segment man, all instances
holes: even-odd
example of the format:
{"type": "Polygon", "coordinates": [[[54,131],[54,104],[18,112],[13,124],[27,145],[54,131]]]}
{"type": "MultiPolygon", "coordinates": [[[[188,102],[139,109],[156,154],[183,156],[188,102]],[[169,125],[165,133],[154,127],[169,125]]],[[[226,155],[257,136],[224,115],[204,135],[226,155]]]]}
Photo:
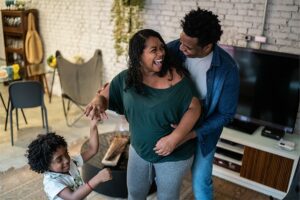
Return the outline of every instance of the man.
{"type": "Polygon", "coordinates": [[[234,60],[221,48],[216,44],[220,39],[222,32],[217,16],[209,11],[198,8],[196,10],[192,10],[185,16],[181,22],[181,27],[184,29],[180,35],[180,39],[173,41],[168,44],[169,50],[177,56],[184,63],[185,67],[190,71],[191,77],[195,83],[199,92],[202,103],[203,110],[200,121],[200,126],[194,132],[197,136],[198,141],[197,148],[192,170],[193,180],[193,188],[195,199],[200,200],[208,200],[213,199],[212,170],[214,155],[216,149],[216,145],[222,132],[223,126],[230,122],[234,115],[237,107],[239,87],[239,76],[238,69],[234,60]]]}

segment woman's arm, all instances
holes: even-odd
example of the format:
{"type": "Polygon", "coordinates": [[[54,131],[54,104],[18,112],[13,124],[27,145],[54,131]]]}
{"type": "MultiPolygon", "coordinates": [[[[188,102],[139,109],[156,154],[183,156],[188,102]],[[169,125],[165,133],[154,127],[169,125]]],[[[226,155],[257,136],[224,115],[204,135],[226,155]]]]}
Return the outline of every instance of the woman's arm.
{"type": "Polygon", "coordinates": [[[67,200],[79,200],[84,198],[88,196],[87,195],[91,193],[94,188],[99,184],[103,182],[105,182],[112,179],[111,172],[108,168],[104,168],[106,169],[103,169],[96,175],[85,184],[80,186],[77,190],[73,191],[69,188],[67,187],[62,190],[58,195],[61,198],[67,200]]]}
{"type": "Polygon", "coordinates": [[[165,156],[169,155],[176,147],[178,145],[182,143],[182,141],[187,140],[186,136],[187,137],[191,137],[188,135],[198,120],[199,116],[200,118],[201,111],[200,100],[195,97],[194,96],[188,109],[183,116],[178,125],[173,132],[166,136],[162,138],[157,142],[155,147],[154,150],[158,155],[165,156]]]}
{"type": "Polygon", "coordinates": [[[98,90],[96,95],[92,100],[86,107],[84,113],[85,115],[93,120],[94,119],[101,120],[108,117],[107,116],[105,112],[105,111],[108,107],[109,97],[109,88],[110,84],[108,83],[106,83],[102,89],[98,90]]]}
{"type": "MultiPolygon", "coordinates": [[[[183,144],[189,140],[193,139],[197,137],[196,131],[195,130],[191,130],[183,139],[176,147],[176,148],[181,145],[183,144]]],[[[171,125],[174,129],[177,128],[178,125],[176,125],[173,124],[171,125]]]]}
{"type": "Polygon", "coordinates": [[[96,119],[92,119],[90,123],[90,136],[87,150],[81,153],[82,158],[84,162],[88,161],[91,158],[97,153],[99,146],[99,142],[98,131],[97,124],[98,120],[96,119]]]}

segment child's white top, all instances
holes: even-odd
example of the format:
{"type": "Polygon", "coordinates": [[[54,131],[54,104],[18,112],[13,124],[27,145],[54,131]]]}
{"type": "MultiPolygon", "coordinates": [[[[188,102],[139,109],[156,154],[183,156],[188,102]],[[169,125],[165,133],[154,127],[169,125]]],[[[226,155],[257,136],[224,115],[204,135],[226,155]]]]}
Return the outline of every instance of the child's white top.
{"type": "Polygon", "coordinates": [[[82,184],[83,186],[83,181],[80,175],[78,168],[79,167],[83,165],[83,160],[80,154],[79,156],[72,157],[70,161],[70,167],[69,174],[58,173],[52,172],[45,172],[44,174],[44,178],[43,182],[44,186],[44,190],[49,200],[61,200],[63,199],[57,196],[64,188],[68,187],[72,190],[74,191],[80,187],[82,184]]]}

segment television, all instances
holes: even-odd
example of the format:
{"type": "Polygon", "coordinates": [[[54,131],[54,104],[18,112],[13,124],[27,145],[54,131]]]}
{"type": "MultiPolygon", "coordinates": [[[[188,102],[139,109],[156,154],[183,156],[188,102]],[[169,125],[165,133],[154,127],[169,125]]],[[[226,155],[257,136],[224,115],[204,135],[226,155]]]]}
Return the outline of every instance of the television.
{"type": "Polygon", "coordinates": [[[268,128],[286,133],[293,133],[297,116],[299,101],[299,91],[300,85],[299,81],[300,71],[300,55],[296,55],[284,53],[231,46],[222,45],[220,46],[233,57],[239,67],[240,81],[240,90],[237,110],[234,121],[228,126],[235,126],[239,127],[249,134],[253,133],[260,125],[268,128]]]}

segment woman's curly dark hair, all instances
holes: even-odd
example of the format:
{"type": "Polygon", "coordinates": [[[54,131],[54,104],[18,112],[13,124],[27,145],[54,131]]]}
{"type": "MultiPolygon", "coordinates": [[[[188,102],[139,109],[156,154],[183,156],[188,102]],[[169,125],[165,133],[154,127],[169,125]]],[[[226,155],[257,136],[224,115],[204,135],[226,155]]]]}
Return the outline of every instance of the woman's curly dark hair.
{"type": "Polygon", "coordinates": [[[147,39],[150,37],[155,37],[159,39],[162,43],[165,51],[165,56],[163,62],[161,71],[156,74],[160,77],[165,76],[169,70],[171,73],[171,67],[176,69],[179,74],[185,73],[184,69],[179,63],[181,62],[176,61],[175,58],[170,56],[166,45],[163,39],[159,33],[151,29],[144,29],[135,33],[132,37],[129,42],[129,51],[128,74],[126,82],[126,86],[125,90],[129,88],[134,87],[137,93],[142,94],[143,92],[143,76],[141,70],[140,58],[143,53],[147,39]]]}
{"type": "Polygon", "coordinates": [[[210,43],[214,44],[218,42],[223,32],[221,29],[220,21],[218,20],[218,16],[213,14],[211,11],[205,10],[202,9],[198,7],[197,10],[192,10],[187,14],[185,16],[181,22],[181,27],[183,28],[183,32],[187,35],[191,37],[195,37],[198,38],[198,46],[203,47],[210,43]]]}
{"type": "Polygon", "coordinates": [[[37,136],[37,138],[30,143],[26,152],[26,156],[28,160],[28,163],[31,169],[32,170],[38,173],[44,173],[44,172],[49,170],[49,167],[55,151],[60,147],[66,147],[67,149],[67,144],[64,138],[64,137],[57,135],[54,133],[48,133],[46,134],[41,134],[37,136]]]}

